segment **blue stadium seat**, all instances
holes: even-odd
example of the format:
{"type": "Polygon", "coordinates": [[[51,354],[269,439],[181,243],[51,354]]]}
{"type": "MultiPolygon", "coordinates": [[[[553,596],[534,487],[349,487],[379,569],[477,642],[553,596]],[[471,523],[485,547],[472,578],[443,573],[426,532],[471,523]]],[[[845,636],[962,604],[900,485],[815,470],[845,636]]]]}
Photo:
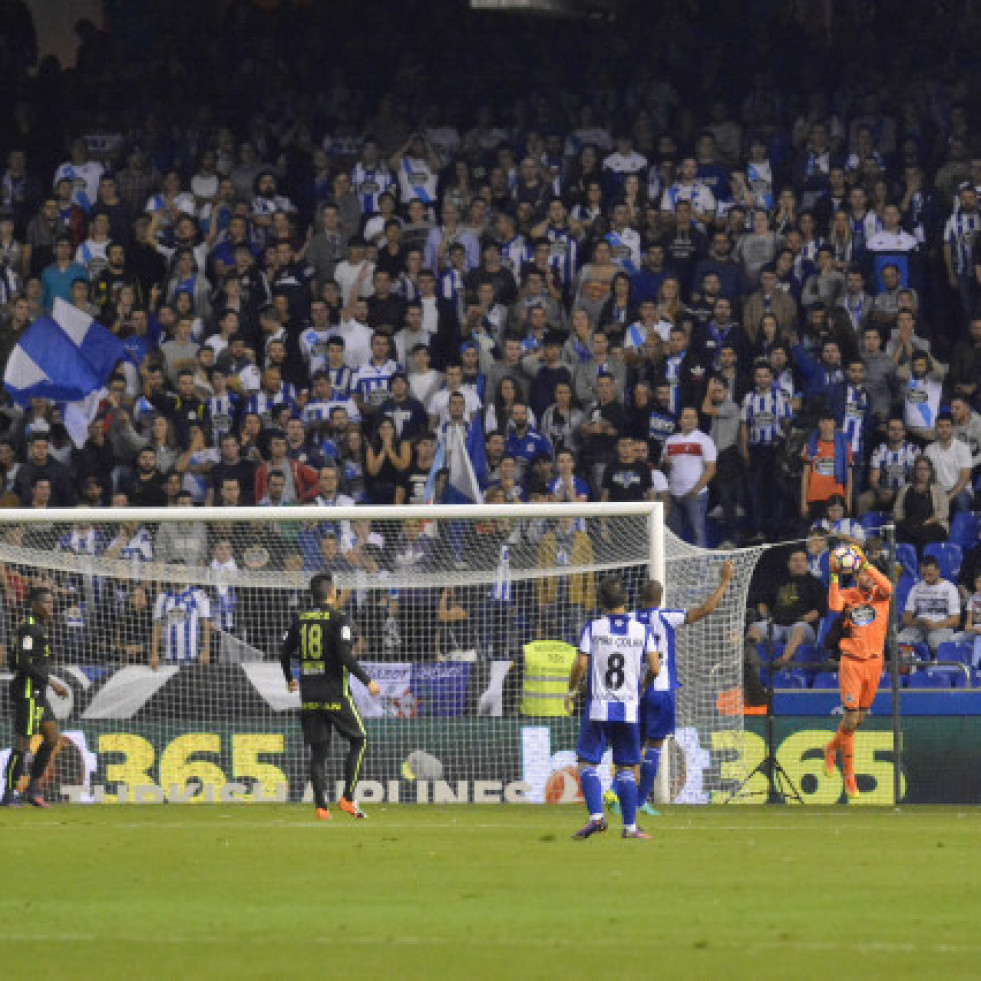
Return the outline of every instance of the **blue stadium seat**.
{"type": "Polygon", "coordinates": [[[908,677],[907,687],[910,689],[950,689],[950,683],[949,676],[934,669],[927,669],[918,671],[908,677]]]}
{"type": "Polygon", "coordinates": [[[809,645],[805,644],[799,646],[794,657],[794,662],[803,664],[825,660],[825,652],[823,648],[817,645],[809,645]]]}
{"type": "Polygon", "coordinates": [[[952,542],[930,543],[924,549],[924,556],[931,556],[937,559],[943,577],[956,583],[957,577],[961,566],[963,554],[960,546],[952,542]]]}
{"type": "Polygon", "coordinates": [[[774,688],[791,689],[798,690],[806,688],[806,680],[802,672],[790,670],[777,672],[774,676],[774,688]]]}
{"type": "Polygon", "coordinates": [[[886,524],[891,520],[891,516],[885,512],[871,511],[863,515],[859,520],[861,525],[867,536],[878,534],[882,526],[886,524]]]}
{"type": "Polygon", "coordinates": [[[813,682],[813,689],[838,689],[838,676],[836,672],[823,672],[815,675],[813,682]]]}
{"type": "Polygon", "coordinates": [[[918,562],[916,550],[912,544],[906,543],[899,543],[897,546],[897,559],[901,565],[904,573],[914,578],[918,578],[918,562]]]}
{"type": "Polygon", "coordinates": [[[904,573],[900,577],[897,584],[896,593],[896,600],[898,615],[900,620],[906,604],[907,597],[915,582],[915,578],[904,573]]]}
{"type": "Polygon", "coordinates": [[[979,528],[981,528],[981,519],[978,512],[958,511],[951,520],[949,538],[950,542],[961,546],[962,551],[972,547],[978,542],[979,528]]]}
{"type": "Polygon", "coordinates": [[[967,644],[954,641],[950,641],[939,644],[936,651],[936,661],[952,661],[970,666],[973,661],[973,649],[971,644],[967,644]]]}
{"type": "Polygon", "coordinates": [[[818,629],[816,643],[820,648],[832,624],[839,614],[839,613],[828,611],[821,620],[818,629]]]}

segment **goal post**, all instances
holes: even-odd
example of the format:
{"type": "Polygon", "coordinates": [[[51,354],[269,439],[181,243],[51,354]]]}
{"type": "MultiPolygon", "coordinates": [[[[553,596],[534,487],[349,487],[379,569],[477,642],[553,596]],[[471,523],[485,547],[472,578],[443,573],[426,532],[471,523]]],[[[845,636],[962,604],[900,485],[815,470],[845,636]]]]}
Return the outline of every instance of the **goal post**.
{"type": "MultiPolygon", "coordinates": [[[[12,635],[32,584],[51,585],[56,599],[51,634],[53,673],[69,690],[68,698],[48,697],[65,739],[47,778],[51,799],[109,803],[300,800],[309,794],[296,695],[289,693],[277,658],[283,633],[306,603],[309,579],[330,569],[355,632],[355,651],[383,691],[377,700],[352,679],[352,693],[366,723],[368,742],[359,793],[365,802],[560,801],[577,795],[571,770],[578,722],[562,706],[568,663],[585,620],[596,614],[596,588],[605,574],[622,575],[632,597],[649,577],[665,583],[667,606],[697,606],[711,592],[727,555],[737,567],[732,588],[716,615],[679,633],[678,749],[670,767],[671,799],[707,802],[742,776],[726,770],[742,732],[742,714],[728,710],[721,696],[741,686],[741,612],[758,549],[728,553],[692,549],[665,529],[661,504],[535,504],[394,507],[292,507],[0,510],[0,576],[3,604],[0,643],[12,635]]],[[[12,714],[6,683],[0,687],[5,747],[10,745],[12,714]]],[[[340,780],[340,747],[332,748],[330,780],[340,780]]]]}

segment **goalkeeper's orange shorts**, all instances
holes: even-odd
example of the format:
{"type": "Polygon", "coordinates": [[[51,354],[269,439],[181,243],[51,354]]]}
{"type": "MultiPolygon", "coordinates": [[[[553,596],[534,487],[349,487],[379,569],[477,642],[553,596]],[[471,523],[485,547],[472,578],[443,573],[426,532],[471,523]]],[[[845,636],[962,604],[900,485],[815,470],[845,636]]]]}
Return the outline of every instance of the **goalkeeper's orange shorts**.
{"type": "Polygon", "coordinates": [[[873,701],[881,680],[884,662],[882,658],[873,658],[861,660],[842,655],[839,666],[839,683],[842,705],[845,710],[865,710],[871,707],[873,701]]]}

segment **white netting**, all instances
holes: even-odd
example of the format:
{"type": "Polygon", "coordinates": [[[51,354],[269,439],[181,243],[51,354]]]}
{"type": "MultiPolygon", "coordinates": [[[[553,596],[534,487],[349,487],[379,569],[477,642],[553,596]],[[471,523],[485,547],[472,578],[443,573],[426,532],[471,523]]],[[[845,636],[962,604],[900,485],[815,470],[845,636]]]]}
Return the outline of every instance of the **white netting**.
{"type": "MultiPolygon", "coordinates": [[[[697,606],[715,586],[724,554],[690,549],[669,535],[665,557],[660,511],[647,506],[509,506],[490,508],[228,510],[76,512],[11,512],[0,513],[0,547],[7,632],[21,616],[28,584],[46,581],[56,588],[56,618],[51,631],[57,675],[71,688],[70,700],[50,699],[68,740],[53,769],[51,792],[76,799],[300,798],[307,787],[295,696],[289,695],[277,660],[281,635],[306,600],[305,588],[313,572],[331,568],[358,635],[357,653],[384,690],[378,701],[353,684],[370,735],[361,791],[364,800],[495,800],[515,797],[525,783],[532,799],[564,796],[555,778],[574,748],[577,720],[565,717],[558,700],[525,669],[528,643],[575,643],[584,621],[595,613],[597,584],[609,571],[623,575],[633,593],[650,576],[663,577],[667,560],[667,606],[697,606]]],[[[746,590],[757,552],[735,552],[736,579],[718,614],[679,633],[679,742],[685,750],[683,799],[703,799],[723,786],[720,765],[743,716],[719,711],[720,697],[741,687],[741,622],[746,590]]]]}

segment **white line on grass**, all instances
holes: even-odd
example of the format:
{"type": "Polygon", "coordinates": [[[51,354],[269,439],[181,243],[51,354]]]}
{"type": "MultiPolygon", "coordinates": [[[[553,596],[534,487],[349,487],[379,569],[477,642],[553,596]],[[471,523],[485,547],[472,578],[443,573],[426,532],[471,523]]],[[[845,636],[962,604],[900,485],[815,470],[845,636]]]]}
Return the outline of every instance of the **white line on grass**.
{"type": "MultiPolygon", "coordinates": [[[[981,953],[981,944],[922,943],[879,941],[844,942],[807,940],[789,938],[785,941],[707,941],[708,949],[736,949],[748,952],[755,950],[807,950],[817,952],[895,953],[910,954],[957,955],[981,953]]],[[[157,944],[171,946],[211,944],[228,944],[228,936],[159,934],[73,933],[4,933],[4,940],[15,943],[137,943],[146,946],[157,944]]],[[[497,948],[512,948],[516,946],[587,948],[618,948],[622,946],[622,938],[597,936],[553,937],[544,943],[540,938],[522,938],[511,935],[505,938],[467,937],[467,945],[497,948]]],[[[455,936],[440,937],[390,936],[376,934],[369,936],[306,936],[303,945],[375,947],[381,944],[409,947],[458,945],[460,939],[455,936]]],[[[641,936],[631,939],[635,945],[665,951],[665,938],[645,938],[641,936]]]]}

